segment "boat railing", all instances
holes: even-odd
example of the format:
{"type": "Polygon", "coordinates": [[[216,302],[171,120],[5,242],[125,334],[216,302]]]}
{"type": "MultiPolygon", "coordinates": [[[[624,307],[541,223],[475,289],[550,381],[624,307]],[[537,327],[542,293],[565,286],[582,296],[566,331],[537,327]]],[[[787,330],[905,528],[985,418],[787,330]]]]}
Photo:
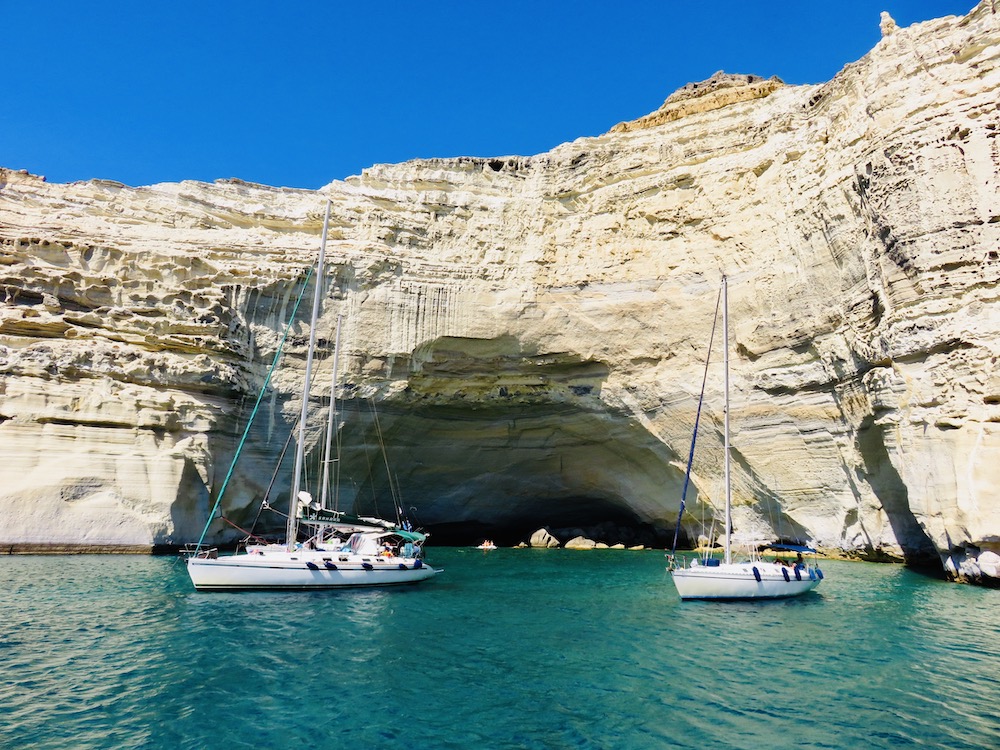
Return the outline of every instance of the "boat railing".
{"type": "Polygon", "coordinates": [[[217,559],[219,556],[219,549],[214,547],[210,548],[202,547],[198,545],[186,544],[183,551],[183,555],[187,558],[212,559],[217,559]]]}

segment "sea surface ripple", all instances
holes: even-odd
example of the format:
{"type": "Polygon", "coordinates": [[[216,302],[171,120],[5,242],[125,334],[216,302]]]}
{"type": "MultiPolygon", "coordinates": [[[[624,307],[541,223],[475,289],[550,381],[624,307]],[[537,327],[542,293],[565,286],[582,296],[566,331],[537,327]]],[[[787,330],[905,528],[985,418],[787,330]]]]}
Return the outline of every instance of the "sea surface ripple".
{"type": "Polygon", "coordinates": [[[300,745],[317,748],[423,747],[428,748],[764,748],[778,744],[798,748],[1000,748],[1000,625],[995,618],[1000,592],[948,584],[893,566],[829,561],[824,566],[827,578],[815,592],[794,600],[752,603],[679,602],[661,552],[431,549],[428,558],[445,572],[424,584],[406,589],[332,592],[196,593],[179,558],[114,556],[6,557],[0,565],[0,746],[6,750],[272,748],[300,745]]]}

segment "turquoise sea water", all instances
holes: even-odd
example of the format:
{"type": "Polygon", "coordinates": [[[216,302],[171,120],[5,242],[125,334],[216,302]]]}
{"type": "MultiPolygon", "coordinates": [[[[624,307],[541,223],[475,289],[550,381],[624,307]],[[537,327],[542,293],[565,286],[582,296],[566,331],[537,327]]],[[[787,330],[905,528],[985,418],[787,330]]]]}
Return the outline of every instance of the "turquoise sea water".
{"type": "Polygon", "coordinates": [[[658,552],[430,549],[427,557],[445,573],[417,587],[393,590],[292,593],[195,593],[178,559],[116,556],[4,557],[0,563],[0,744],[2,748],[456,748],[1000,748],[1000,592],[942,583],[893,566],[828,561],[825,581],[817,591],[800,599],[759,603],[680,603],[658,552]]]}

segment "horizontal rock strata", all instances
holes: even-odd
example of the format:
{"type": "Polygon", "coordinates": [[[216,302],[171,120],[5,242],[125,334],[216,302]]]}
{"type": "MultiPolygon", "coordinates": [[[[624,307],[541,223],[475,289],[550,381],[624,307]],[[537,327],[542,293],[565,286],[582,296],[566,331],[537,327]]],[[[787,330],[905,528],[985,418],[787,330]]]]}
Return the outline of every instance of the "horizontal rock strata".
{"type": "MultiPolygon", "coordinates": [[[[820,86],[788,86],[749,77],[722,77],[681,91],[646,119],[530,157],[435,159],[376,166],[316,193],[228,181],[129,187],[104,180],[56,186],[24,173],[0,171],[0,476],[0,545],[152,545],[195,541],[222,486],[290,317],[295,321],[229,482],[210,540],[236,539],[255,521],[260,499],[287,504],[287,470],[271,480],[298,411],[308,304],[294,308],[315,257],[327,198],[333,206],[320,338],[329,345],[338,315],[344,319],[341,373],[344,503],[391,511],[376,445],[385,442],[403,506],[424,525],[507,529],[520,540],[542,525],[589,528],[611,518],[672,536],[721,272],[731,279],[735,527],[743,537],[799,539],[852,554],[918,561],[948,559],[1000,544],[1000,382],[995,373],[1000,347],[1000,145],[1000,21],[989,1],[969,13],[899,29],[883,18],[884,38],[869,54],[820,86]]],[[[718,519],[721,499],[721,373],[712,371],[681,537],[693,541],[718,519]]],[[[312,396],[317,408],[309,439],[317,443],[333,363],[325,346],[312,396]]]]}

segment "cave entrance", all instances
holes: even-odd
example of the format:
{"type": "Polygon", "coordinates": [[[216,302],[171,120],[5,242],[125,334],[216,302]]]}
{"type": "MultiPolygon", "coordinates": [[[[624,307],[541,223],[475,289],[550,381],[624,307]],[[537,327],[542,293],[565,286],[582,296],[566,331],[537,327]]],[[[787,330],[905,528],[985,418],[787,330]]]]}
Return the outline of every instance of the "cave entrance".
{"type": "Polygon", "coordinates": [[[893,530],[895,537],[903,552],[905,564],[912,569],[941,576],[943,572],[940,557],[933,542],[918,521],[911,508],[906,484],[894,466],[889,453],[884,427],[875,425],[873,418],[867,418],[858,433],[857,443],[864,460],[869,485],[878,498],[893,530]]]}
{"type": "Polygon", "coordinates": [[[535,531],[544,528],[563,544],[573,538],[580,536],[610,545],[623,544],[628,547],[639,545],[650,547],[664,547],[670,544],[673,532],[641,520],[632,512],[606,499],[590,497],[567,497],[563,498],[536,498],[531,502],[521,502],[516,512],[509,513],[503,518],[486,522],[476,520],[428,524],[426,528],[433,544],[447,546],[475,546],[488,537],[499,546],[509,547],[528,542],[535,531]]]}

